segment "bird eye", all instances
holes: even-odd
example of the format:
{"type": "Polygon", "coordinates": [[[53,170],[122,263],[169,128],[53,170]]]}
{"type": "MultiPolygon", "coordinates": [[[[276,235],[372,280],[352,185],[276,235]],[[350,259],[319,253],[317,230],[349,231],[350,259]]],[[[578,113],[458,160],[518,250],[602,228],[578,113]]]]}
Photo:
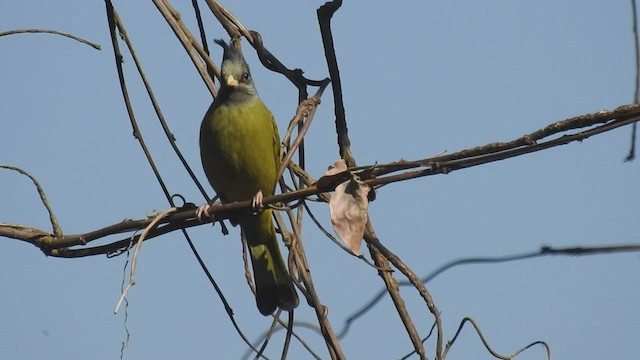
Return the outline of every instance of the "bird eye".
{"type": "Polygon", "coordinates": [[[242,78],[244,81],[248,81],[250,77],[250,74],[248,72],[244,72],[242,76],[242,78]]]}

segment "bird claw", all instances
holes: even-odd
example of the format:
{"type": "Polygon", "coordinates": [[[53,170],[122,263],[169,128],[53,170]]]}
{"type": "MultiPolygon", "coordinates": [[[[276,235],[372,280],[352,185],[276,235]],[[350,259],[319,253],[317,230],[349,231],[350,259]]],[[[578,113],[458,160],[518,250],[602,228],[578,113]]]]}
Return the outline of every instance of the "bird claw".
{"type": "Polygon", "coordinates": [[[203,214],[206,218],[210,218],[212,216],[209,214],[209,210],[211,207],[208,203],[203,205],[202,205],[196,209],[196,216],[201,223],[203,220],[203,214]]]}
{"type": "Polygon", "coordinates": [[[256,194],[252,200],[252,206],[255,212],[257,213],[262,211],[264,207],[263,202],[264,197],[261,190],[259,190],[256,194]]]}

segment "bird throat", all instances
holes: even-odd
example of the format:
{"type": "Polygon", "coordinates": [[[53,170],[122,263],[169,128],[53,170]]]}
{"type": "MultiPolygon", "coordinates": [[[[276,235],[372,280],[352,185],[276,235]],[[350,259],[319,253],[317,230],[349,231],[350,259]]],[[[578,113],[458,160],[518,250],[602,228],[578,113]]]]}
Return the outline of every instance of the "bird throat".
{"type": "Polygon", "coordinates": [[[238,88],[222,87],[218,95],[220,101],[225,103],[228,105],[235,105],[244,104],[251,101],[256,100],[258,97],[255,92],[248,89],[242,88],[238,88]]]}

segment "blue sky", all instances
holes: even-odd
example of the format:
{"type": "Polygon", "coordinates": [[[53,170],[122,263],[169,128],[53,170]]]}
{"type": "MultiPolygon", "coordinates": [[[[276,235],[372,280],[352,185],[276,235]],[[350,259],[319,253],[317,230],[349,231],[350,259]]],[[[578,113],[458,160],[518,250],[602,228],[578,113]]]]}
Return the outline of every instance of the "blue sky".
{"type": "MultiPolygon", "coordinates": [[[[333,23],[353,151],[360,165],[421,158],[517,137],[555,121],[632,102],[634,77],[630,3],[626,1],[486,1],[346,1],[333,23]]],[[[55,35],[17,35],[0,38],[0,117],[4,136],[0,144],[0,163],[19,166],[39,179],[66,234],[83,233],[129,218],[139,218],[168,206],[134,138],[120,94],[102,1],[25,1],[0,3],[0,31],[22,28],[49,28],[69,32],[102,45],[102,52],[55,35]]],[[[471,169],[385,186],[369,209],[379,238],[421,277],[450,260],[472,256],[499,256],[534,251],[544,244],[556,247],[609,245],[638,242],[637,202],[640,197],[638,163],[622,163],[629,146],[630,128],[623,128],[580,142],[471,169]]],[[[442,313],[446,338],[450,339],[465,315],[477,320],[495,351],[507,354],[537,339],[549,342],[554,358],[639,358],[636,342],[640,329],[639,257],[638,253],[581,257],[548,257],[501,264],[460,266],[442,274],[427,285],[442,313]]],[[[0,359],[116,359],[125,336],[124,314],[114,315],[126,258],[94,257],[70,260],[44,257],[35,247],[5,238],[0,243],[0,330],[0,359]]],[[[134,286],[130,293],[127,324],[131,337],[125,359],[240,358],[246,349],[182,237],[177,232],[143,244],[134,286]]],[[[170,30],[151,2],[115,2],[180,148],[202,181],[197,139],[200,121],[212,98],[170,30]]],[[[309,78],[327,77],[315,10],[322,2],[238,2],[222,2],[249,28],[260,32],[268,49],[289,67],[301,67],[309,78]]],[[[340,331],[346,318],[372,297],[383,284],[373,269],[340,250],[309,223],[304,226],[305,246],[317,289],[336,331],[340,331]]],[[[217,227],[203,226],[190,231],[200,252],[233,307],[239,325],[248,337],[255,340],[271,323],[258,313],[245,282],[237,229],[224,238],[217,227]]],[[[348,358],[400,358],[412,347],[388,297],[356,323],[341,343],[348,358]]],[[[165,141],[130,59],[125,59],[129,87],[140,126],[171,192],[201,204],[203,200],[165,141]]],[[[48,218],[29,180],[4,170],[0,174],[0,221],[50,229],[48,218]]],[[[330,91],[326,92],[307,139],[308,171],[317,178],[338,158],[330,91]]],[[[259,93],[274,114],[282,132],[295,110],[297,94],[287,80],[262,68],[253,52],[246,51],[259,93]]],[[[492,359],[473,332],[466,328],[449,354],[449,359],[492,359]]],[[[403,288],[402,293],[423,336],[433,321],[414,289],[403,288]]],[[[328,357],[320,335],[301,327],[299,332],[324,359],[328,357]]],[[[226,37],[202,3],[209,39],[226,37]]],[[[190,2],[174,2],[186,23],[196,32],[190,2]]],[[[315,323],[314,312],[303,302],[296,313],[298,321],[315,323]]],[[[277,334],[265,354],[278,359],[283,335],[277,334]]],[[[518,359],[545,359],[542,348],[532,348],[518,359]]],[[[326,227],[330,224],[325,204],[312,207],[326,227]]],[[[293,342],[290,359],[308,358],[299,344],[293,342]]],[[[218,63],[222,51],[214,47],[212,56],[218,63]]],[[[426,346],[433,355],[433,341],[426,346]]]]}

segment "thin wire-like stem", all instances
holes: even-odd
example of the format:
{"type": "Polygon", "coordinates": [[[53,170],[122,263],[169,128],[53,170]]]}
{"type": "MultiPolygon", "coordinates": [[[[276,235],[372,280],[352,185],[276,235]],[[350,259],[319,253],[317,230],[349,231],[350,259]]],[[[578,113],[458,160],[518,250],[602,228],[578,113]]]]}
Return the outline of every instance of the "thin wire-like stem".
{"type": "MultiPolygon", "coordinates": [[[[436,360],[443,359],[442,354],[442,346],[444,335],[441,316],[439,311],[431,295],[424,285],[417,276],[401,259],[382,244],[377,237],[369,220],[365,228],[364,240],[366,241],[368,246],[373,247],[378,251],[397,269],[404,275],[418,292],[425,302],[428,309],[435,318],[437,335],[435,357],[436,360]]],[[[416,338],[417,334],[410,334],[412,341],[416,347],[416,351],[420,354],[419,344],[418,346],[415,341],[422,343],[416,338]]]]}
{"type": "Polygon", "coordinates": [[[311,124],[318,106],[320,102],[320,98],[324,89],[329,83],[328,78],[326,80],[315,95],[311,98],[302,102],[299,107],[294,118],[290,123],[300,125],[298,128],[298,134],[293,143],[287,151],[280,165],[277,178],[280,178],[289,164],[296,150],[301,144],[307,131],[311,124]],[[306,121],[302,121],[302,118],[306,118],[306,121]]]}
{"type": "MultiPolygon", "coordinates": [[[[436,322],[434,321],[431,327],[429,332],[426,336],[421,339],[422,344],[423,343],[428,339],[430,338],[433,333],[433,332],[436,327],[436,322]]],[[[412,356],[412,355],[416,353],[415,349],[401,358],[399,359],[401,360],[405,360],[412,356]]]]}
{"type": "MultiPolygon", "coordinates": [[[[299,232],[299,228],[293,227],[293,233],[294,239],[290,253],[296,263],[300,279],[304,285],[305,290],[304,294],[309,304],[314,308],[319,325],[330,355],[332,359],[346,359],[338,340],[327,317],[327,310],[320,300],[314,286],[313,281],[310,275],[311,272],[307,261],[303,243],[299,232]]],[[[285,211],[290,223],[295,224],[295,218],[292,209],[285,211]]]]}
{"type": "Polygon", "coordinates": [[[156,226],[161,219],[172,213],[176,211],[176,208],[171,208],[154,216],[153,221],[146,227],[137,241],[135,249],[133,255],[131,263],[129,280],[128,284],[124,290],[122,291],[121,296],[115,308],[114,313],[118,313],[119,309],[129,290],[135,283],[135,277],[138,259],[139,255],[144,239],[152,228],[156,226]]]}
{"type": "Polygon", "coordinates": [[[283,348],[281,358],[281,360],[286,360],[289,350],[292,336],[293,332],[294,316],[294,311],[293,309],[289,311],[288,312],[288,320],[286,330],[285,343],[284,341],[283,348]]]}
{"type": "Polygon", "coordinates": [[[371,256],[374,260],[375,265],[379,268],[378,273],[383,280],[387,290],[393,302],[399,316],[414,347],[415,352],[420,358],[425,360],[428,359],[423,343],[421,341],[418,333],[406,307],[403,299],[400,294],[397,282],[391,274],[391,270],[388,259],[378,251],[376,247],[368,243],[368,247],[370,251],[371,256]]]}
{"type": "MultiPolygon", "coordinates": [[[[50,221],[55,238],[63,238],[63,233],[51,206],[42,187],[36,178],[30,174],[26,171],[18,167],[8,165],[4,165],[0,164],[0,168],[15,171],[29,178],[33,183],[37,191],[41,201],[47,212],[49,216],[50,221]]],[[[22,227],[27,233],[38,232],[41,234],[47,233],[33,228],[27,227],[22,227]]],[[[12,225],[11,228],[15,228],[12,225]]]]}
{"type": "MultiPolygon", "coordinates": [[[[540,257],[553,255],[560,256],[581,256],[636,252],[640,252],[640,244],[627,244],[623,245],[614,245],[587,247],[580,247],[560,248],[544,247],[539,250],[525,253],[494,257],[471,257],[452,260],[440,266],[421,278],[420,281],[426,284],[443,273],[455,267],[479,264],[499,264],[505,262],[518,261],[540,257]]],[[[369,301],[346,318],[343,328],[339,333],[340,338],[345,337],[352,325],[360,318],[370,311],[386,296],[387,292],[385,288],[381,288],[369,301]]],[[[413,285],[408,281],[404,280],[397,283],[400,287],[413,285]]]]}
{"type": "MultiPolygon", "coordinates": [[[[276,332],[286,328],[287,332],[289,328],[308,328],[313,330],[321,335],[320,329],[317,325],[304,322],[300,322],[284,323],[281,319],[277,319],[280,325],[281,326],[276,328],[276,332]]],[[[295,331],[291,331],[291,337],[296,339],[307,351],[311,357],[317,360],[323,359],[311,349],[310,345],[303,340],[295,331]]],[[[258,340],[253,343],[257,346],[261,342],[263,338],[269,335],[269,329],[260,336],[258,340]]],[[[242,355],[239,359],[248,359],[252,352],[250,349],[242,355]]],[[[289,319],[291,320],[292,315],[289,313],[289,319]]]]}
{"type": "Polygon", "coordinates": [[[52,34],[61,36],[69,38],[84,44],[92,47],[97,50],[101,50],[101,46],[98,44],[87,40],[78,36],[68,33],[56,30],[48,29],[17,29],[1,32],[0,33],[0,37],[5,36],[18,34],[33,33],[37,33],[52,34]]]}
{"type": "MultiPolygon", "coordinates": [[[[640,44],[638,30],[637,7],[636,0],[631,0],[632,16],[632,26],[634,42],[635,66],[635,85],[633,101],[634,105],[640,103],[640,44]]],[[[635,159],[637,128],[637,123],[633,123],[631,130],[630,149],[628,154],[625,159],[625,161],[631,161],[635,159]]]]}
{"type": "Polygon", "coordinates": [[[205,51],[195,40],[191,33],[181,20],[178,12],[165,0],[152,0],[171,28],[191,59],[197,70],[213,97],[217,96],[217,89],[214,83],[213,78],[209,75],[209,71],[213,71],[216,76],[219,77],[219,72],[205,51]]]}
{"type": "Polygon", "coordinates": [[[140,131],[129,95],[123,68],[122,63],[123,56],[120,50],[117,38],[117,23],[115,10],[110,0],[105,0],[109,27],[114,54],[117,73],[124,102],[133,131],[134,138],[138,141],[159,185],[164,193],[166,198],[171,199],[171,195],[168,190],[151,154],[140,131]]]}
{"type": "Polygon", "coordinates": [[[542,341],[536,341],[525,346],[508,355],[502,355],[496,352],[489,344],[481,330],[479,326],[475,321],[475,320],[469,317],[465,317],[461,322],[452,340],[448,342],[443,354],[443,358],[445,357],[452,346],[455,342],[458,336],[466,323],[469,322],[473,327],[475,331],[478,335],[483,344],[489,353],[493,356],[498,359],[505,360],[511,360],[524,351],[536,345],[540,345],[544,347],[546,352],[547,358],[549,360],[551,359],[551,353],[550,348],[546,342],[542,341]]]}
{"type": "Polygon", "coordinates": [[[136,52],[126,32],[124,25],[116,12],[114,12],[116,18],[115,21],[122,39],[124,40],[127,47],[146,90],[149,98],[165,135],[168,141],[185,169],[200,192],[207,202],[211,200],[210,199],[200,182],[186,160],[176,143],[175,138],[168,125],[161,110],[150,84],[139,60],[136,52]]]}

